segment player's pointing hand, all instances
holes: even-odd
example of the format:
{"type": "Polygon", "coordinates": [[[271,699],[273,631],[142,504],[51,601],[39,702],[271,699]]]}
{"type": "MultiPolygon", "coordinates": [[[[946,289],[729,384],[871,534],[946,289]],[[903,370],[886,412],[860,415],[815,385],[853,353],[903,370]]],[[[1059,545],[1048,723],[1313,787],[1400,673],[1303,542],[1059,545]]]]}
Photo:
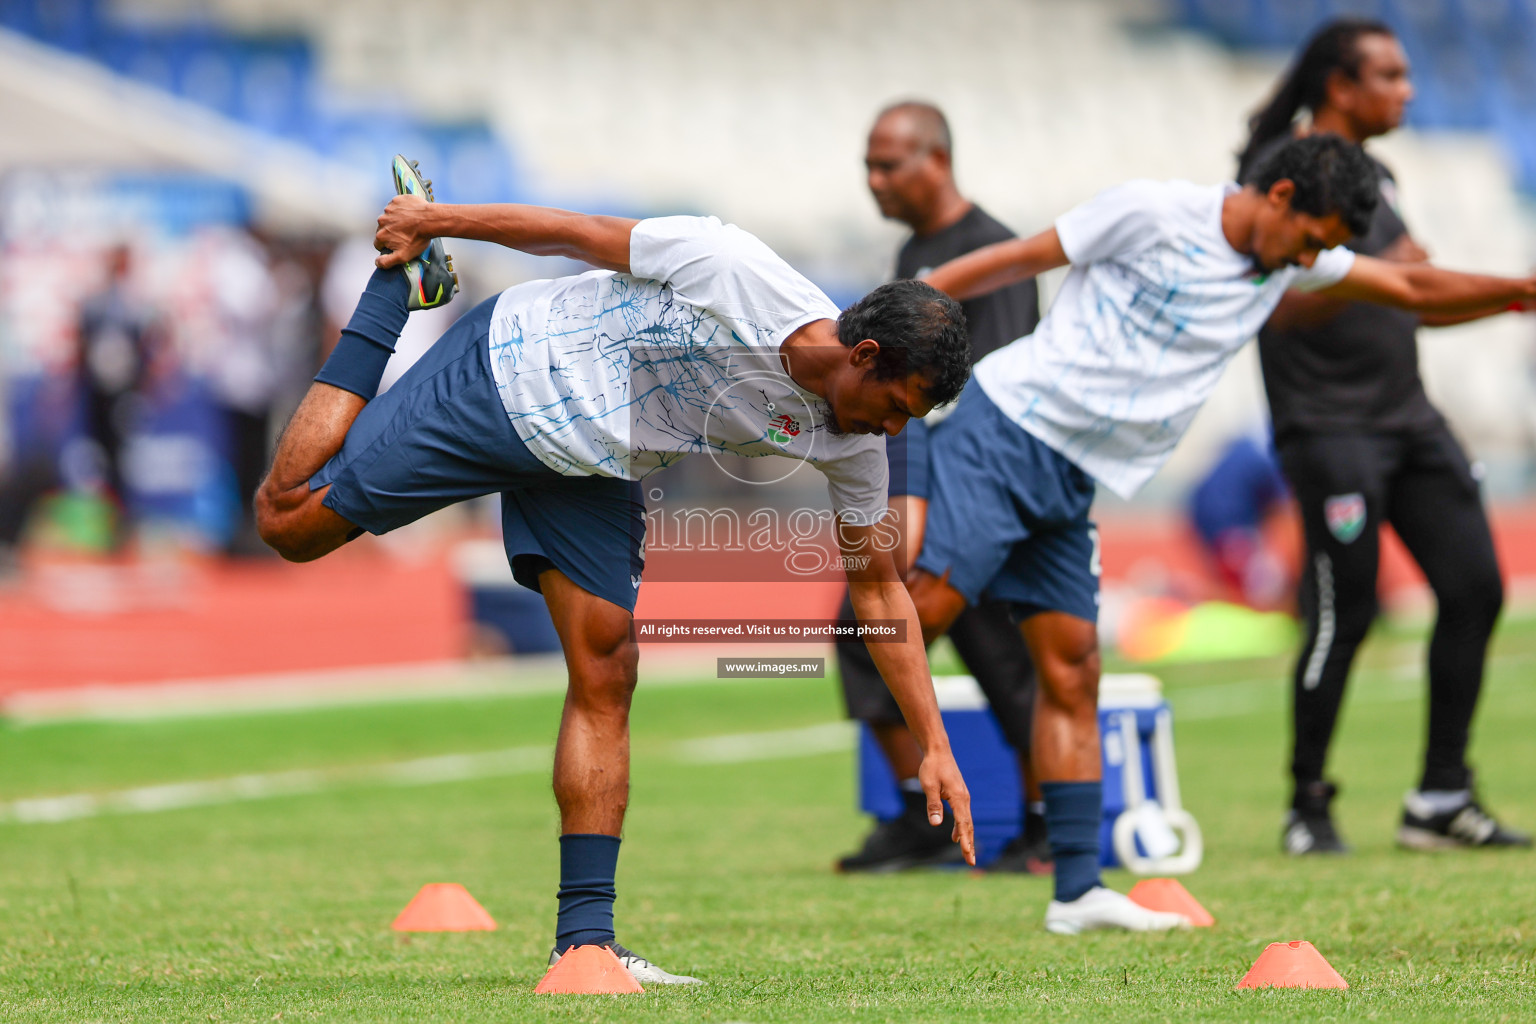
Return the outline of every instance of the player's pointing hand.
{"type": "Polygon", "coordinates": [[[940,825],[943,819],[943,801],[948,801],[954,816],[952,840],[960,844],[967,864],[976,866],[974,832],[968,789],[952,754],[947,748],[941,751],[931,751],[924,756],[919,769],[919,780],[926,796],[928,817],[931,824],[940,825]]]}
{"type": "Polygon", "coordinates": [[[397,195],[389,203],[379,217],[374,246],[381,254],[374,262],[378,268],[388,268],[402,265],[425,250],[433,236],[425,230],[425,220],[430,210],[430,204],[422,197],[411,195],[397,195]]]}

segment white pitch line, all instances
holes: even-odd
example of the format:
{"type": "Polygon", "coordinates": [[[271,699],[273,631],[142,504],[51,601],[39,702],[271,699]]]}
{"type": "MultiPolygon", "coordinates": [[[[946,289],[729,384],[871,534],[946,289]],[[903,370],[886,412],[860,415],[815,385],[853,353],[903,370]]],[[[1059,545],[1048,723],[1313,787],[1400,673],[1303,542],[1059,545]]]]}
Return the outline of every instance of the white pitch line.
{"type": "MultiPolygon", "coordinates": [[[[305,769],[157,785],[103,793],[84,793],[21,799],[0,805],[0,825],[65,822],[106,815],[148,813],[309,794],[363,786],[414,786],[549,772],[554,748],[543,744],[477,753],[455,754],[390,763],[327,769],[305,769]]],[[[851,750],[856,732],[850,722],[832,722],[804,728],[706,737],[675,744],[670,759],[692,764],[731,763],[785,759],[851,750]]]]}
{"type": "Polygon", "coordinates": [[[676,745],[675,756],[679,761],[696,764],[728,764],[816,755],[851,750],[856,737],[856,728],[852,722],[836,721],[798,729],[722,735],[684,741],[676,745]]]}
{"type": "Polygon", "coordinates": [[[536,773],[549,770],[553,749],[546,744],[478,753],[448,755],[381,764],[320,770],[306,769],[150,786],[97,794],[86,793],[23,799],[0,805],[0,824],[54,823],[112,814],[148,813],[284,797],[367,785],[410,786],[536,773]]]}
{"type": "MultiPolygon", "coordinates": [[[[107,684],[16,692],[0,697],[0,715],[11,728],[33,728],[84,721],[130,722],[316,710],[333,707],[432,702],[447,699],[514,699],[564,694],[567,688],[566,671],[560,656],[528,655],[477,662],[448,662],[362,667],[139,684],[107,684]]],[[[746,677],[716,678],[713,655],[708,663],[679,656],[667,658],[651,654],[639,684],[643,691],[695,687],[750,685],[761,681],[746,677]]]]}

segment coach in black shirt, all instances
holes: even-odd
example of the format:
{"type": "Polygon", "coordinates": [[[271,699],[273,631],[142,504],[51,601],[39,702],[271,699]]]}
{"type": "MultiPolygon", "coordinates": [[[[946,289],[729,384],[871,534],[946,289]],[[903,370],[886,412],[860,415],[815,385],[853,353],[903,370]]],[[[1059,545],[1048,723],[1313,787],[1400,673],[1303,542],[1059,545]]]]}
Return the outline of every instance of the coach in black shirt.
{"type": "MultiPolygon", "coordinates": [[[[944,115],[930,104],[907,102],[883,110],[870,133],[866,157],[869,187],[884,216],[907,224],[914,232],[899,252],[895,277],[911,278],[984,245],[1015,237],[1013,233],[959,193],[953,176],[951,136],[944,115]]],[[[922,754],[862,642],[837,643],[836,651],[848,714],[870,726],[901,785],[905,810],[898,818],[878,823],[859,851],[838,860],[842,871],[888,871],[955,860],[949,817],[939,827],[928,824],[923,794],[916,777],[922,754]]],[[[988,698],[1007,739],[1019,754],[1021,772],[1026,775],[1034,693],[1034,673],[1021,637],[1003,604],[984,602],[964,612],[949,632],[952,643],[988,698]]],[[[1032,280],[962,303],[970,331],[972,362],[1034,330],[1039,318],[1038,289],[1032,280]]],[[[918,528],[905,538],[904,567],[909,569],[921,545],[921,517],[910,514],[927,501],[927,427],[915,419],[900,434],[886,439],[891,475],[889,504],[904,529],[916,521],[918,528]]],[[[990,865],[993,870],[1048,872],[1050,856],[1042,814],[1025,806],[1025,831],[990,865]]],[[[846,597],[839,618],[853,618],[846,597]]]]}
{"type": "MultiPolygon", "coordinates": [[[[1478,805],[1465,755],[1484,668],[1485,651],[1503,601],[1502,581],[1475,474],[1444,420],[1426,396],[1417,366],[1416,330],[1423,319],[1406,311],[1291,292],[1259,335],[1260,354],[1281,466],[1297,497],[1307,543],[1299,600],[1307,631],[1294,673],[1293,801],[1283,829],[1282,846],[1290,854],[1345,852],[1329,811],[1336,788],[1322,774],[1351,662],[1375,615],[1379,527],[1390,522],[1423,571],[1436,597],[1439,610],[1429,651],[1428,739],[1419,787],[1406,796],[1398,842],[1412,849],[1530,844],[1529,837],[1504,828],[1478,805]]],[[[1309,131],[1334,132],[1357,144],[1398,127],[1411,94],[1406,56],[1390,29],[1379,22],[1345,19],[1325,25],[1311,40],[1266,107],[1254,116],[1239,175],[1260,163],[1268,150],[1290,137],[1298,110],[1311,112],[1309,131]]],[[[1357,253],[1413,263],[1427,258],[1399,216],[1394,176],[1378,162],[1381,197],[1368,233],[1347,243],[1357,253]]],[[[1435,320],[1440,325],[1476,317],[1435,320]]]]}

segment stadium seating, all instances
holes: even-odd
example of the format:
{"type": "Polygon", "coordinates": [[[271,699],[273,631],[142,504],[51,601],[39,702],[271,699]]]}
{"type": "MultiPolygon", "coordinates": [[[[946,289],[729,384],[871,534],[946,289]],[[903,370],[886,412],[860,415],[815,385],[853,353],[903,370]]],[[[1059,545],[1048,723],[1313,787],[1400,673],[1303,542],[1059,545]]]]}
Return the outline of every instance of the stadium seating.
{"type": "Polygon", "coordinates": [[[306,36],[280,27],[258,26],[249,31],[166,5],[145,5],[123,12],[98,0],[3,0],[0,4],[0,26],[99,61],[120,74],[193,101],[260,130],[308,145],[322,153],[364,167],[378,167],[403,146],[424,158],[464,201],[490,201],[516,191],[509,150],[481,119],[459,113],[449,118],[424,115],[389,104],[387,96],[370,95],[365,102],[350,102],[325,85],[317,69],[315,50],[306,36]]]}
{"type": "Polygon", "coordinates": [[[1186,24],[1210,32],[1232,46],[1294,49],[1324,17],[1351,15],[1379,18],[1394,26],[1414,63],[1417,97],[1409,113],[1411,125],[1431,129],[1493,129],[1510,149],[1522,189],[1536,193],[1536,76],[1536,2],[1529,0],[1210,0],[1180,0],[1181,16],[1186,24]]]}

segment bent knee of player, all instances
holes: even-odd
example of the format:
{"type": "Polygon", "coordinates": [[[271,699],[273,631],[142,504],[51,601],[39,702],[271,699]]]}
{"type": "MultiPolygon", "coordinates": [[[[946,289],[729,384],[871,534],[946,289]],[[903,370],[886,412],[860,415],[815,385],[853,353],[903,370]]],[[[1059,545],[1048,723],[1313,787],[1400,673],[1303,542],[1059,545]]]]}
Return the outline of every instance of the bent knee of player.
{"type": "Polygon", "coordinates": [[[581,644],[581,650],[567,653],[570,672],[569,692],[572,699],[585,710],[603,714],[627,715],[638,678],[638,647],[627,635],[617,642],[592,644],[589,640],[581,644]]]}
{"type": "Polygon", "coordinates": [[[1432,586],[1441,618],[1459,618],[1469,621],[1492,621],[1497,619],[1505,600],[1504,583],[1496,562],[1490,565],[1463,564],[1455,575],[1448,578],[1437,578],[1432,586]]]}
{"type": "Polygon", "coordinates": [[[254,511],[257,531],[262,540],[285,559],[294,562],[310,561],[330,552],[362,531],[322,505],[323,491],[311,491],[307,488],[282,491],[273,486],[270,477],[258,490],[254,502],[254,511]]]}
{"type": "Polygon", "coordinates": [[[909,574],[907,588],[922,628],[924,643],[931,643],[946,632],[966,606],[967,602],[964,596],[948,582],[947,576],[939,577],[921,569],[914,568],[909,574]]]}
{"type": "Polygon", "coordinates": [[[1100,675],[1100,663],[1096,652],[1092,657],[1076,663],[1057,663],[1044,667],[1041,673],[1040,699],[1047,704],[1074,714],[1091,715],[1096,713],[1100,675]]]}
{"type": "Polygon", "coordinates": [[[1074,631],[1072,636],[1059,637],[1042,655],[1038,669],[1041,699],[1047,703],[1077,713],[1096,713],[1101,666],[1101,658],[1095,630],[1074,631]]]}

